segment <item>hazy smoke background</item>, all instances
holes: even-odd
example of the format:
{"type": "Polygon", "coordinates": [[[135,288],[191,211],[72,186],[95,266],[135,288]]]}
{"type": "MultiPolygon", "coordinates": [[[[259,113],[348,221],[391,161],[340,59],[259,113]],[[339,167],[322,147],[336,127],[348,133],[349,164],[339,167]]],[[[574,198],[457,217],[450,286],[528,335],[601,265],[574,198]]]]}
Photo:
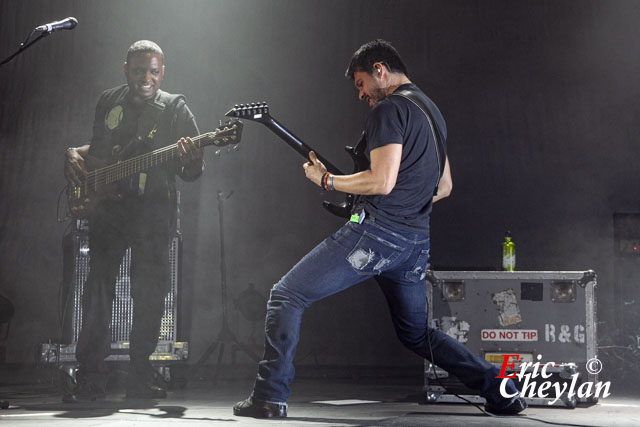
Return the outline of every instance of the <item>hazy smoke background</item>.
{"type": "MultiPolygon", "coordinates": [[[[288,0],[150,1],[0,1],[0,56],[7,57],[35,26],[72,15],[80,21],[75,30],[54,33],[0,69],[1,206],[0,211],[0,292],[17,305],[7,348],[9,362],[31,361],[36,344],[58,337],[58,296],[62,272],[61,239],[67,225],[55,222],[56,200],[65,183],[62,171],[64,150],[89,140],[96,100],[102,91],[125,82],[122,67],[127,47],[137,39],[153,39],[165,50],[165,91],[185,94],[202,131],[212,130],[230,107],[240,102],[267,101],[275,118],[345,171],[352,167],[342,147],[357,142],[369,107],[357,101],[352,82],[342,77],[350,56],[362,43],[378,36],[393,42],[409,66],[413,80],[439,105],[447,121],[454,186],[453,196],[437,204],[432,221],[432,263],[445,266],[498,267],[503,232],[511,229],[516,245],[518,270],[596,270],[599,276],[599,318],[612,319],[614,286],[612,213],[640,210],[640,191],[637,178],[640,72],[640,3],[624,1],[300,1],[288,0]]],[[[225,235],[232,328],[245,340],[252,328],[236,311],[231,301],[252,282],[263,295],[306,252],[343,222],[322,210],[323,193],[303,177],[302,159],[262,125],[246,122],[240,151],[216,157],[211,149],[206,153],[207,169],[199,183],[181,185],[182,195],[184,338],[189,339],[194,359],[202,353],[220,327],[219,244],[217,191],[235,192],[225,205],[225,235]]],[[[301,364],[419,366],[422,361],[397,344],[383,298],[372,281],[314,305],[305,315],[299,353],[301,364]]]]}

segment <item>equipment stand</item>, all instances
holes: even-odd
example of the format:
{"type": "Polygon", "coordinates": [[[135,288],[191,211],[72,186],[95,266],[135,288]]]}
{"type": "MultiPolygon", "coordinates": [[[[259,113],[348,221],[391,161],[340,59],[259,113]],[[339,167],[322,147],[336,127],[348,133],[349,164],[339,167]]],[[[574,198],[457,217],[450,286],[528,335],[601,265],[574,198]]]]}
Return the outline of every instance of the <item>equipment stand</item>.
{"type": "Polygon", "coordinates": [[[211,343],[204,353],[192,368],[189,377],[192,378],[201,368],[215,350],[219,348],[215,372],[214,376],[212,380],[215,384],[218,378],[226,344],[232,344],[244,352],[252,359],[257,362],[261,359],[249,346],[241,343],[230,329],[228,325],[228,314],[227,291],[224,236],[223,215],[223,201],[228,198],[233,194],[232,190],[225,198],[223,192],[218,191],[217,195],[219,215],[220,238],[220,261],[221,283],[222,324],[222,327],[215,341],[211,343]]]}
{"type": "Polygon", "coordinates": [[[0,66],[1,66],[11,61],[15,57],[24,51],[31,46],[50,34],[49,32],[44,32],[40,34],[37,38],[28,43],[27,43],[35,31],[34,29],[30,34],[25,41],[21,44],[19,49],[13,54],[6,58],[0,62],[0,66]]]}

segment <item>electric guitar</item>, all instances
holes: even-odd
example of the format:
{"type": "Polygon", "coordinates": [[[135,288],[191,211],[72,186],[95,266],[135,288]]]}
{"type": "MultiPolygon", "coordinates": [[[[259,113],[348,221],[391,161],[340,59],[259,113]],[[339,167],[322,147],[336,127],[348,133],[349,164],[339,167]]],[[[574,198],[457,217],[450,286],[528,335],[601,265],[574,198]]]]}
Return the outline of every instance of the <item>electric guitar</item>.
{"type": "MultiPolygon", "coordinates": [[[[112,158],[105,160],[98,159],[92,156],[85,156],[85,166],[89,172],[85,175],[80,177],[81,185],[67,186],[67,199],[72,218],[84,218],[88,216],[99,201],[108,198],[117,200],[122,197],[117,186],[118,182],[122,180],[178,158],[176,143],[148,152],[127,158],[131,151],[136,149],[136,141],[133,141],[112,158]]],[[[211,145],[218,147],[231,146],[236,149],[241,137],[243,124],[240,120],[232,119],[216,128],[213,132],[208,132],[191,138],[195,145],[199,148],[211,145]]],[[[215,154],[220,154],[221,150],[217,150],[215,154]]]]}
{"type": "MultiPolygon", "coordinates": [[[[262,103],[240,104],[235,106],[229,111],[225,115],[229,117],[235,117],[258,122],[263,124],[279,137],[299,154],[307,160],[309,160],[309,152],[314,151],[319,160],[324,164],[329,172],[339,175],[344,175],[343,172],[329,161],[302,141],[272,117],[269,113],[269,108],[267,104],[263,102],[262,103]]],[[[366,139],[364,131],[358,143],[355,147],[345,145],[345,149],[351,157],[354,163],[354,173],[364,170],[369,169],[369,161],[365,155],[366,143],[366,139]]],[[[331,213],[340,217],[349,218],[355,199],[354,194],[347,194],[345,201],[338,205],[327,201],[323,201],[323,206],[331,213]]]]}

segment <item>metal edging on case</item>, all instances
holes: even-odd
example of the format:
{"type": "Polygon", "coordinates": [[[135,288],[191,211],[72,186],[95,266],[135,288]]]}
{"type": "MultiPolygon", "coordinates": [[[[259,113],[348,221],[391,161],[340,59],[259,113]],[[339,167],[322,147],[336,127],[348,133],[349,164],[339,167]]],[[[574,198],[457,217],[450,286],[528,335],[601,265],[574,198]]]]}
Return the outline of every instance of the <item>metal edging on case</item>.
{"type": "MultiPolygon", "coordinates": [[[[586,342],[587,346],[587,355],[588,359],[597,358],[596,349],[596,341],[597,327],[596,323],[597,319],[595,293],[595,288],[597,285],[597,279],[594,274],[593,280],[586,285],[585,289],[586,311],[586,323],[585,327],[587,334],[587,338],[586,342]]],[[[597,382],[597,373],[588,372],[588,380],[592,382],[597,382]]]]}

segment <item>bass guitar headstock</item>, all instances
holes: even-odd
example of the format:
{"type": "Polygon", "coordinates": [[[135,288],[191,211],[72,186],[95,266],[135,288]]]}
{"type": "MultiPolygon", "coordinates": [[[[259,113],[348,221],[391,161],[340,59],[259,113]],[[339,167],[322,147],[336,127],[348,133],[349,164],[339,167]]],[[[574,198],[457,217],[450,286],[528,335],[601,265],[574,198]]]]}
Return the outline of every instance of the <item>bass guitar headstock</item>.
{"type": "MultiPolygon", "coordinates": [[[[234,145],[235,149],[240,142],[243,126],[242,120],[235,119],[231,119],[224,123],[221,123],[214,131],[203,134],[198,137],[194,138],[194,142],[199,142],[200,146],[202,147],[210,145],[214,145],[219,148],[231,145],[234,145]]],[[[215,154],[219,154],[219,149],[215,154]]]]}
{"type": "Polygon", "coordinates": [[[269,108],[266,102],[261,102],[259,103],[241,104],[237,104],[224,115],[228,117],[232,117],[260,122],[264,123],[268,122],[270,117],[269,112],[269,108]]]}

